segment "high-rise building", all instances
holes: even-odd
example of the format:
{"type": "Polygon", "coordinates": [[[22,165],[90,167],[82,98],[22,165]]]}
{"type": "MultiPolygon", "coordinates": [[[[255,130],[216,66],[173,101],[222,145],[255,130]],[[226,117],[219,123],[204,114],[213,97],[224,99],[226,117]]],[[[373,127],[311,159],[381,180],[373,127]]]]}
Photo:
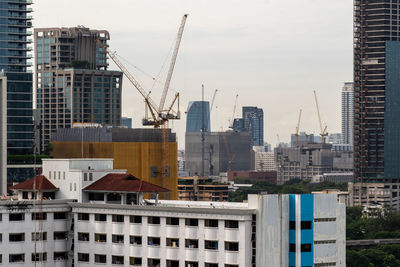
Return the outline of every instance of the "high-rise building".
{"type": "MultiPolygon", "coordinates": [[[[13,157],[16,155],[28,155],[32,154],[33,131],[32,110],[32,73],[27,69],[32,65],[28,60],[32,57],[29,53],[32,49],[29,45],[31,42],[30,38],[31,34],[28,30],[32,27],[31,22],[32,17],[29,14],[33,11],[29,7],[33,2],[29,0],[8,1],[0,0],[0,15],[1,36],[0,41],[0,70],[3,71],[7,79],[7,85],[0,90],[6,90],[7,97],[6,104],[7,132],[5,138],[7,138],[7,157],[13,157]]],[[[29,176],[33,175],[33,168],[7,168],[7,176],[12,177],[16,173],[21,177],[29,176]]],[[[23,162],[28,163],[29,160],[25,158],[23,162]]],[[[4,193],[6,188],[1,188],[4,193]]],[[[6,164],[10,164],[9,159],[6,164]]],[[[0,178],[5,180],[5,177],[0,178]]],[[[7,167],[3,166],[3,169],[7,167]]]]}
{"type": "Polygon", "coordinates": [[[187,114],[186,128],[186,132],[200,132],[204,127],[204,132],[209,132],[211,131],[210,120],[210,111],[209,102],[207,101],[192,101],[194,102],[189,102],[189,104],[187,114]]]}
{"type": "MultiPolygon", "coordinates": [[[[400,179],[400,169],[397,165],[400,161],[400,122],[399,118],[400,108],[399,104],[400,98],[400,79],[398,74],[400,70],[399,62],[400,58],[400,33],[399,29],[400,19],[398,15],[400,8],[398,1],[388,0],[377,0],[373,1],[358,0],[354,2],[354,128],[354,171],[356,183],[354,189],[359,192],[353,195],[360,197],[359,201],[355,200],[354,204],[364,204],[363,199],[368,199],[362,196],[366,194],[365,189],[370,194],[379,196],[383,193],[391,196],[393,207],[400,209],[400,195],[392,193],[392,189],[398,187],[400,179]],[[380,190],[368,190],[361,184],[369,182],[384,183],[385,193],[380,190]]],[[[371,199],[378,199],[372,195],[371,199]]]]}
{"type": "Polygon", "coordinates": [[[251,132],[252,144],[255,146],[264,146],[264,121],[263,110],[259,108],[255,107],[246,106],[242,108],[242,118],[235,119],[233,123],[233,127],[234,131],[241,132],[251,132]]]}
{"type": "Polygon", "coordinates": [[[36,61],[35,67],[36,71],[36,86],[37,108],[41,114],[41,149],[44,150],[49,142],[52,133],[59,128],[71,128],[74,123],[94,123],[112,126],[121,126],[121,101],[122,73],[118,71],[108,71],[106,52],[101,46],[99,42],[106,46],[110,37],[108,32],[104,30],[92,30],[82,27],[72,28],[39,28],[34,30],[36,61]]]}
{"type": "Polygon", "coordinates": [[[342,143],[345,144],[353,145],[353,138],[354,116],[354,93],[353,82],[346,82],[343,87],[342,90],[341,98],[342,118],[342,143]]]}
{"type": "Polygon", "coordinates": [[[132,128],[132,118],[124,117],[122,117],[121,122],[121,126],[125,127],[126,128],[132,128]]]}

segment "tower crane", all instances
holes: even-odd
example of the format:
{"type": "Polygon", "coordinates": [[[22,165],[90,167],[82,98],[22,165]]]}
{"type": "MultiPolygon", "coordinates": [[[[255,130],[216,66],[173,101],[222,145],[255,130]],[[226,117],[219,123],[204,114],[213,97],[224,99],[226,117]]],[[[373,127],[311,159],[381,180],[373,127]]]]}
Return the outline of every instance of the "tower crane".
{"type": "Polygon", "coordinates": [[[211,113],[211,112],[213,108],[217,92],[218,92],[218,89],[215,89],[212,99],[210,109],[210,115],[211,113]]]}
{"type": "Polygon", "coordinates": [[[179,49],[186,21],[188,15],[186,13],[182,18],[178,32],[167,76],[164,85],[161,97],[160,103],[158,106],[150,96],[150,92],[146,91],[128,70],[117,57],[116,53],[109,50],[107,46],[98,39],[96,40],[109,56],[138,91],[144,99],[145,105],[145,117],[142,121],[143,126],[154,126],[154,128],[162,128],[162,169],[160,172],[163,178],[169,177],[168,156],[168,131],[167,129],[169,120],[180,120],[179,101],[179,93],[176,93],[170,105],[165,110],[164,108],[168,91],[170,84],[179,49]],[[177,111],[174,110],[174,106],[177,101],[177,111]],[[148,118],[147,111],[150,111],[151,118],[148,118]]]}
{"type": "Polygon", "coordinates": [[[300,124],[302,112],[302,109],[300,109],[299,113],[298,122],[296,128],[296,132],[295,134],[296,138],[296,143],[298,143],[299,131],[300,124]]]}
{"type": "Polygon", "coordinates": [[[325,143],[326,136],[328,136],[327,128],[326,124],[324,128],[323,129],[320,113],[318,102],[316,91],[314,89],[314,96],[317,110],[318,118],[319,122],[320,130],[321,139],[322,143],[325,143]]]}
{"type": "Polygon", "coordinates": [[[236,110],[238,98],[238,96],[240,95],[236,94],[234,106],[233,111],[232,117],[229,128],[233,128],[234,120],[234,118],[236,110]]]}

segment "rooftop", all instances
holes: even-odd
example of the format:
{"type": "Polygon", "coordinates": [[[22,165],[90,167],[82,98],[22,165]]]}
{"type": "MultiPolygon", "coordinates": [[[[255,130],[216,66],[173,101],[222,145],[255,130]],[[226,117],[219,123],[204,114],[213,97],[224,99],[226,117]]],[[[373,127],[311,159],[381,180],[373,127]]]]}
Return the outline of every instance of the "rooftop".
{"type": "Polygon", "coordinates": [[[31,190],[50,191],[56,191],[59,189],[51,183],[44,175],[39,175],[30,179],[20,183],[9,188],[11,190],[31,190]]]}

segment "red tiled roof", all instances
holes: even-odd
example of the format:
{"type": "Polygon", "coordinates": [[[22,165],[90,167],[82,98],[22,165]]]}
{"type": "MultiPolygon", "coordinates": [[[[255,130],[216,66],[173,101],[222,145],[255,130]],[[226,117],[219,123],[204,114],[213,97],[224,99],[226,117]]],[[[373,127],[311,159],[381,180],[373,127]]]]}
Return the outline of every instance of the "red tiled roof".
{"type": "Polygon", "coordinates": [[[33,190],[34,188],[34,182],[35,184],[36,190],[58,190],[58,188],[53,185],[44,175],[38,175],[38,176],[17,184],[13,186],[9,187],[9,189],[14,190],[33,190]]]}
{"type": "Polygon", "coordinates": [[[89,191],[105,191],[126,192],[166,192],[170,191],[170,190],[151,183],[146,182],[139,179],[129,174],[111,173],[105,176],[99,180],[87,186],[82,190],[89,191]]]}

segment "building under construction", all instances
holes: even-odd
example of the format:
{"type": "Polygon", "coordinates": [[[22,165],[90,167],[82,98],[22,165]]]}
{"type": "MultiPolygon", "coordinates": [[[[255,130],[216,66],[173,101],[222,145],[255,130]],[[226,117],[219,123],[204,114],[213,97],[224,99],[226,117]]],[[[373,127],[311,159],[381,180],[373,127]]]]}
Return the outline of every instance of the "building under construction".
{"type": "Polygon", "coordinates": [[[230,170],[251,170],[251,137],[249,132],[238,132],[228,131],[226,132],[210,132],[204,133],[204,157],[202,151],[201,132],[187,132],[185,140],[185,155],[186,159],[185,166],[185,170],[188,172],[189,176],[200,175],[202,174],[204,165],[204,176],[215,175],[219,175],[220,172],[226,172],[230,170]]]}
{"type": "Polygon", "coordinates": [[[177,199],[177,148],[176,135],[168,128],[168,138],[166,144],[167,154],[167,158],[163,160],[163,146],[162,129],[138,129],[116,128],[67,128],[59,129],[52,136],[52,143],[53,150],[51,154],[54,158],[113,158],[115,169],[122,169],[146,182],[150,182],[166,188],[170,190],[170,194],[159,195],[163,198],[177,199]]]}

